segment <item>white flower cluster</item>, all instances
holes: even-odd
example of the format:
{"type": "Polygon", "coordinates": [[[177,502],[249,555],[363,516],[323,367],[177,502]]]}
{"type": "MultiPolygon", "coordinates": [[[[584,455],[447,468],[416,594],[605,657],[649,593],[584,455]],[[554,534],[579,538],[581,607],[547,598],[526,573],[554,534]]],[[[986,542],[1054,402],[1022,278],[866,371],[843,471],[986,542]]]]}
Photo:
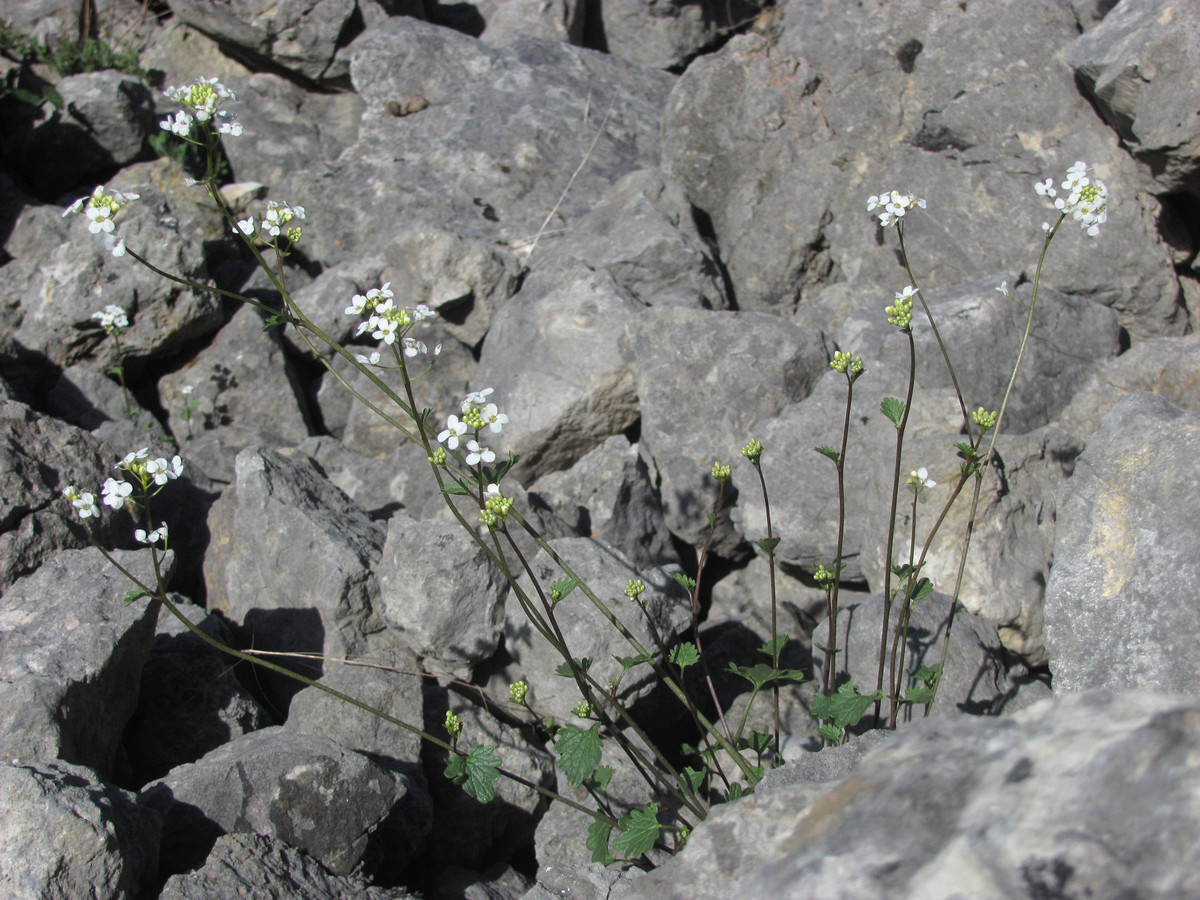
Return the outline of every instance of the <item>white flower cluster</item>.
{"type": "Polygon", "coordinates": [[[236,101],[236,95],[215,78],[208,79],[201,78],[193,84],[179,87],[170,87],[163,93],[167,97],[185,107],[169,118],[160,122],[160,127],[181,137],[188,138],[194,121],[205,122],[213,120],[219,133],[239,136],[242,132],[242,126],[234,121],[236,117],[230,112],[220,109],[221,104],[228,100],[236,101]]]}
{"type": "MultiPolygon", "coordinates": [[[[425,343],[410,336],[409,332],[419,322],[437,315],[423,303],[411,308],[397,307],[394,303],[394,295],[389,282],[369,291],[364,295],[356,294],[344,312],[348,314],[367,316],[355,332],[356,337],[369,332],[374,339],[386,345],[394,345],[398,342],[405,356],[410,358],[429,353],[425,343]]],[[[360,355],[356,357],[363,364],[378,365],[381,357],[377,350],[368,357],[360,355]]],[[[434,357],[440,356],[441,344],[434,347],[434,357]]]]}
{"type": "MultiPolygon", "coordinates": [[[[149,448],[143,448],[126,455],[115,467],[128,476],[140,486],[139,503],[158,493],[170,481],[180,477],[184,467],[180,456],[176,455],[169,461],[165,458],[149,459],[149,448]]],[[[101,502],[115,510],[121,509],[134,494],[134,485],[123,478],[109,477],[101,488],[101,502]]],[[[71,502],[81,519],[100,516],[100,510],[93,493],[78,490],[72,485],[64,489],[64,496],[71,502]]],[[[152,544],[161,541],[166,545],[167,527],[165,523],[148,533],[140,528],[135,533],[135,539],[142,543],[152,544]]]]}
{"type": "Polygon", "coordinates": [[[468,467],[484,463],[492,463],[495,459],[495,452],[479,444],[477,438],[485,428],[498,435],[509,421],[508,415],[500,411],[496,404],[488,401],[488,396],[494,392],[491,387],[481,391],[469,393],[464,399],[461,408],[462,417],[452,414],[447,417],[447,428],[438,434],[437,439],[451,450],[457,449],[461,439],[470,431],[475,437],[465,441],[466,456],[465,460],[468,467]]]}
{"type": "Polygon", "coordinates": [[[105,306],[103,310],[93,313],[90,318],[98,321],[99,325],[108,333],[127,328],[129,324],[125,310],[121,306],[110,304],[105,306]]]}
{"type": "Polygon", "coordinates": [[[926,208],[926,201],[911,194],[902,194],[894,190],[890,190],[877,195],[873,195],[868,198],[868,212],[882,206],[883,212],[877,214],[882,227],[898,225],[906,212],[915,208],[926,208]]]}
{"type": "Polygon", "coordinates": [[[304,207],[273,201],[267,201],[266,210],[263,214],[260,223],[256,223],[253,215],[238,221],[234,233],[239,233],[254,241],[258,241],[273,246],[280,235],[285,235],[291,243],[297,243],[302,235],[302,229],[297,225],[290,224],[305,219],[305,211],[304,207]]]}
{"type": "MultiPolygon", "coordinates": [[[[1064,216],[1071,215],[1090,236],[1097,236],[1100,227],[1107,220],[1107,189],[1102,180],[1089,178],[1087,173],[1088,167],[1084,161],[1076,161],[1067,171],[1066,179],[1060,185],[1062,191],[1067,193],[1066,197],[1059,196],[1051,177],[1035,185],[1036,193],[1047,198],[1048,202],[1064,216]]],[[[1044,232],[1051,229],[1051,224],[1047,222],[1042,224],[1044,232]]]]}
{"type": "Polygon", "coordinates": [[[124,255],[126,251],[123,239],[118,240],[115,234],[115,215],[128,202],[138,199],[140,195],[113,190],[108,190],[103,186],[97,186],[91,195],[77,199],[62,213],[63,217],[83,211],[89,220],[89,232],[100,235],[115,258],[124,255]]]}

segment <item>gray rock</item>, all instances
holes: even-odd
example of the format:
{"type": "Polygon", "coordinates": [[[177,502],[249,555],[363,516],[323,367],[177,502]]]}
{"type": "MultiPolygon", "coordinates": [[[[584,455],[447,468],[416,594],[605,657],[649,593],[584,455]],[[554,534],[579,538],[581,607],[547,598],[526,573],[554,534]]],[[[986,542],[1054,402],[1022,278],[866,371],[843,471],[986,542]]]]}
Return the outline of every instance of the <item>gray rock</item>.
{"type": "Polygon", "coordinates": [[[379,613],[399,639],[419,656],[429,670],[468,680],[473,668],[490,659],[498,649],[504,626],[505,600],[509,587],[499,567],[458,523],[421,522],[401,513],[389,519],[387,541],[375,571],[380,590],[379,613]]]}
{"type": "MultiPolygon", "coordinates": [[[[88,546],[88,539],[70,504],[63,497],[63,490],[71,485],[99,496],[101,483],[111,472],[111,458],[103,452],[100,443],[86,432],[39,413],[17,400],[0,401],[0,591],[5,590],[17,579],[32,572],[52,555],[63,549],[79,549],[88,546]]],[[[109,517],[99,525],[98,536],[102,541],[123,545],[128,539],[129,518],[125,515],[109,517]]]]}
{"type": "Polygon", "coordinates": [[[1166,0],[1119,4],[1102,22],[1067,47],[1066,58],[1108,122],[1135,156],[1149,166],[1159,184],[1167,191],[1183,191],[1200,196],[1200,120],[1196,112],[1200,91],[1192,75],[1200,63],[1200,14],[1192,5],[1166,0]]]}
{"type": "Polygon", "coordinates": [[[431,500],[441,500],[441,495],[429,472],[426,452],[419,444],[405,443],[393,448],[385,458],[367,458],[331,436],[310,437],[299,445],[298,449],[316,461],[324,475],[364,508],[375,520],[387,520],[401,509],[412,512],[423,509],[431,500]]]}
{"type": "Polygon", "coordinates": [[[847,743],[825,747],[817,751],[800,751],[788,759],[786,764],[769,770],[761,782],[755,786],[754,794],[762,796],[789,785],[833,782],[849,777],[865,755],[892,737],[896,733],[885,729],[873,729],[855,737],[847,743]]]}
{"type": "MultiPolygon", "coordinates": [[[[707,514],[712,512],[718,485],[710,474],[714,461],[732,462],[751,436],[751,425],[780,413],[788,404],[805,399],[827,369],[827,353],[819,335],[762,313],[737,313],[668,308],[648,310],[630,323],[624,348],[632,360],[642,417],[639,448],[661,493],[665,521],[672,532],[698,548],[704,543],[708,531],[707,514]]],[[[713,540],[713,552],[733,557],[741,540],[722,516],[713,540]]],[[[733,499],[727,488],[726,504],[733,499]]]]}
{"type": "Polygon", "coordinates": [[[1193,691],[1200,671],[1188,640],[1200,625],[1196,596],[1200,573],[1193,505],[1200,479],[1196,450],[1200,443],[1200,417],[1154,394],[1130,394],[1118,402],[1077,462],[1075,474],[1059,496],[1054,562],[1046,592],[1045,631],[1056,693],[1073,693],[1097,687],[1193,691]]]}
{"type": "Polygon", "coordinates": [[[443,870],[435,879],[432,887],[426,894],[427,900],[520,900],[532,886],[531,880],[510,866],[496,865],[481,873],[459,866],[452,865],[443,870]]]}
{"type": "Polygon", "coordinates": [[[477,36],[488,44],[501,45],[509,43],[523,36],[568,42],[583,47],[587,11],[586,4],[574,0],[548,5],[538,0],[483,0],[475,5],[485,22],[484,31],[477,36]]]}
{"type": "Polygon", "coordinates": [[[566,469],[610,436],[622,432],[638,419],[638,405],[631,368],[621,357],[618,344],[626,326],[643,308],[607,273],[573,260],[551,278],[545,269],[529,277],[522,291],[498,312],[481,352],[477,384],[496,387],[493,399],[511,420],[497,440],[481,441],[501,452],[513,452],[522,457],[512,475],[525,484],[546,473],[566,469]]]}
{"type": "Polygon", "coordinates": [[[56,86],[64,106],[24,135],[20,147],[8,146],[8,151],[19,158],[25,175],[42,187],[52,185],[61,178],[61,170],[68,166],[79,183],[133,162],[144,154],[146,138],[156,130],[150,89],[138,78],[109,69],[64,77],[56,86]]]}
{"type": "MultiPolygon", "coordinates": [[[[0,620],[0,757],[15,764],[55,758],[92,768],[104,778],[112,773],[123,728],[137,705],[139,678],[151,648],[158,606],[143,599],[127,604],[122,601],[136,587],[96,549],[62,551],[47,561],[35,573],[14,583],[6,592],[0,620]]],[[[154,570],[149,551],[113,551],[113,558],[145,583],[154,585],[154,570]]],[[[161,563],[164,578],[169,581],[173,562],[169,554],[161,563]]]]}
{"type": "Polygon", "coordinates": [[[150,885],[157,867],[162,821],[156,813],[138,804],[133,794],[101,782],[92,770],[66,762],[31,761],[0,765],[0,807],[0,891],[11,897],[67,898],[88,897],[104,900],[134,897],[150,885]]]}
{"type": "MultiPolygon", "coordinates": [[[[223,145],[233,173],[239,181],[253,181],[272,187],[280,184],[297,159],[309,161],[334,159],[357,139],[359,122],[364,104],[355,93],[331,93],[308,91],[271,70],[241,73],[231,72],[223,82],[236,93],[237,102],[223,107],[236,115],[244,130],[241,135],[224,139],[223,145]]],[[[162,97],[158,103],[165,116],[173,114],[179,106],[162,97]]],[[[193,41],[203,40],[193,33],[193,41]]]]}
{"type": "Polygon", "coordinates": [[[190,455],[196,456],[204,469],[215,472],[219,467],[208,461],[206,453],[195,453],[188,444],[195,435],[229,426],[259,430],[275,436],[273,444],[297,443],[308,436],[309,430],[301,399],[303,395],[294,367],[286,356],[276,330],[264,331],[262,316],[253,308],[241,307],[220,331],[212,343],[187,364],[159,380],[159,401],[166,411],[170,429],[190,455]],[[183,410],[191,403],[199,403],[187,421],[182,420],[183,410]],[[182,392],[186,386],[194,388],[189,396],[182,392]]]}
{"type": "MultiPolygon", "coordinates": [[[[1025,433],[1055,420],[1095,369],[1121,352],[1120,331],[1114,311],[1091,300],[1042,288],[1031,333],[1003,422],[1004,433],[1025,433]]],[[[1007,277],[999,275],[928,293],[926,299],[950,355],[969,412],[982,405],[991,411],[1000,408],[1023,337],[1032,291],[1030,283],[1015,287],[1012,274],[1007,277]],[[997,292],[1002,280],[1008,281],[1012,299],[997,292]]],[[[880,293],[877,304],[860,310],[845,321],[837,338],[838,348],[861,356],[869,371],[876,361],[908,367],[908,338],[886,320],[885,308],[894,294],[880,293]]],[[[953,386],[944,359],[919,302],[914,307],[913,335],[916,346],[916,380],[922,387],[930,389],[953,386]]],[[[903,398],[903,383],[891,389],[903,398]]]]}
{"type": "Polygon", "coordinates": [[[543,506],[580,536],[600,539],[620,550],[637,568],[680,562],[669,538],[657,491],[650,482],[648,470],[637,449],[622,435],[614,435],[582,458],[567,471],[550,473],[540,478],[529,487],[529,502],[535,509],[543,506]]]}
{"type": "Polygon", "coordinates": [[[525,894],[522,900],[557,900],[564,897],[569,897],[575,900],[619,900],[628,893],[631,884],[642,872],[634,868],[623,872],[591,862],[583,864],[555,864],[540,865],[538,870],[539,882],[525,894]]]}
{"type": "MultiPolygon", "coordinates": [[[[225,657],[184,626],[168,609],[162,609],[150,654],[142,671],[137,707],[123,732],[122,745],[137,785],[161,777],[177,766],[193,762],[232,739],[270,725],[268,714],[237,679],[232,658],[225,657]]],[[[187,604],[180,595],[172,596],[180,612],[209,635],[231,647],[236,642],[227,623],[217,615],[206,614],[202,608],[187,604]]]]}
{"type": "Polygon", "coordinates": [[[1081,386],[1059,418],[1059,425],[1085,443],[1097,431],[1117,401],[1128,393],[1145,392],[1158,394],[1181,408],[1200,413],[1200,401],[1194,387],[1200,380],[1200,332],[1180,337],[1153,339],[1137,343],[1125,353],[1093,370],[1086,383],[1081,386]]]}
{"type": "MultiPolygon", "coordinates": [[[[208,525],[214,538],[204,567],[210,608],[219,609],[242,626],[251,645],[260,650],[311,653],[340,659],[357,656],[367,649],[369,635],[384,628],[374,611],[379,589],[372,572],[381,557],[385,537],[384,528],[294,451],[285,456],[275,451],[248,449],[238,455],[236,491],[227,491],[213,508],[208,525]]],[[[295,681],[264,672],[259,675],[283,705],[300,687],[295,681]]],[[[318,678],[323,670],[320,660],[292,663],[308,677],[318,678]]]]}
{"type": "MultiPolygon", "coordinates": [[[[212,294],[180,286],[135,263],[130,257],[114,258],[97,235],[91,234],[81,213],[71,218],[68,241],[54,248],[26,285],[14,284],[13,289],[20,297],[20,325],[14,334],[23,346],[39,352],[60,366],[82,361],[102,371],[121,361],[128,377],[136,377],[147,358],[166,356],[192,340],[216,330],[220,323],[220,306],[212,294]],[[102,331],[90,316],[110,303],[124,306],[130,325],[117,344],[102,331]]],[[[204,283],[209,278],[203,254],[203,241],[224,230],[213,210],[203,207],[193,188],[184,188],[182,171],[164,160],[127,167],[107,187],[140,195],[122,208],[117,218],[117,237],[167,271],[204,283]]]]}
{"type": "Polygon", "coordinates": [[[681,186],[656,168],[630,173],[613,185],[596,206],[568,231],[546,235],[541,244],[547,257],[539,260],[539,266],[575,258],[594,268],[602,268],[644,305],[723,309],[729,305],[714,246],[698,232],[694,210],[681,186]]]}
{"type": "Polygon", "coordinates": [[[354,0],[321,0],[317,3],[281,5],[260,0],[239,0],[233,3],[198,0],[177,13],[181,20],[221,44],[226,52],[250,66],[259,69],[281,68],[312,83],[337,82],[346,76],[347,66],[337,53],[343,33],[352,28],[357,6],[354,0]]]}
{"type": "MultiPolygon", "coordinates": [[[[635,570],[619,552],[600,541],[584,538],[561,538],[548,542],[554,551],[579,575],[649,652],[657,648],[646,619],[648,615],[663,642],[670,647],[692,620],[686,592],[672,579],[673,566],[635,570]],[[628,581],[635,578],[644,580],[646,615],[623,595],[628,581]]],[[[582,699],[574,679],[554,674],[563,659],[529,623],[514,596],[508,602],[505,646],[513,661],[507,670],[530,685],[530,703],[544,714],[564,718],[582,699]]],[[[634,657],[638,653],[578,588],[554,605],[554,615],[573,658],[592,658],[591,675],[602,685],[623,672],[615,657],[634,657]]],[[[619,695],[627,705],[646,693],[656,683],[651,669],[645,665],[632,668],[621,681],[619,695]]],[[[532,573],[544,590],[566,574],[544,549],[529,561],[532,573]]],[[[518,584],[538,610],[543,609],[528,574],[520,574],[518,584]]]]}
{"type": "Polygon", "coordinates": [[[407,779],[330,740],[281,728],[269,728],[242,736],[142,789],[139,802],[163,815],[164,825],[160,872],[169,876],[201,865],[220,834],[253,832],[275,838],[309,853],[334,874],[347,875],[359,867],[380,824],[408,792],[407,779]]]}
{"type": "Polygon", "coordinates": [[[77,364],[66,368],[47,396],[49,409],[56,417],[80,428],[91,431],[100,427],[104,422],[129,419],[149,423],[152,417],[131,393],[123,392],[119,382],[82,364],[77,364]]]}
{"type": "Polygon", "coordinates": [[[304,851],[292,847],[278,837],[252,833],[236,833],[219,836],[202,867],[194,871],[171,876],[163,887],[159,900],[210,900],[217,897],[249,897],[255,900],[291,900],[301,896],[307,900],[403,900],[412,896],[402,888],[369,887],[356,879],[332,873],[304,851]]]}
{"type": "Polygon", "coordinates": [[[686,66],[693,57],[733,29],[751,23],[768,4],[754,0],[704,0],[698,2],[643,0],[619,0],[602,5],[598,18],[604,48],[617,56],[661,69],[677,69],[686,66]]]}
{"type": "Polygon", "coordinates": [[[718,900],[740,895],[793,900],[834,896],[887,900],[972,897],[1016,900],[1035,896],[1176,897],[1195,893],[1197,853],[1190,837],[1199,826],[1193,801],[1200,787],[1195,769],[1185,762],[1199,742],[1195,698],[1138,693],[1091,693],[1065,700],[1048,700],[1006,719],[933,719],[910,725],[869,755],[844,779],[826,784],[800,784],[760,794],[715,809],[677,858],[640,879],[625,897],[649,900],[718,900]]]}
{"type": "Polygon", "coordinates": [[[568,226],[591,208],[609,186],[626,173],[656,164],[661,113],[672,76],[562,44],[523,38],[501,49],[417,20],[397,17],[383,20],[359,36],[349,49],[353,84],[367,105],[357,142],[334,163],[309,166],[298,160],[297,169],[280,190],[303,205],[317,184],[337,183],[339,191],[322,193],[322,229],[305,242],[308,254],[328,265],[362,254],[365,239],[375,247],[379,222],[386,221],[391,235],[436,229],[493,243],[531,242],[555,209],[554,228],[568,226]],[[390,114],[387,104],[405,105],[419,96],[429,105],[409,115],[390,114]],[[571,175],[586,155],[587,161],[572,182],[571,175]]]}
{"type": "Polygon", "coordinates": [[[989,9],[887,4],[867,10],[828,4],[791,4],[776,44],[758,34],[734,38],[719,51],[692,64],[673,89],[664,124],[662,167],[683,184],[693,203],[709,215],[741,309],[801,306],[827,284],[837,280],[866,290],[902,289],[909,281],[894,252],[895,235],[882,233],[866,208],[867,196],[895,188],[927,198],[930,210],[908,217],[906,246],[924,289],[954,285],[978,276],[982,259],[988,271],[1034,270],[1043,237],[1037,228],[1047,211],[1032,184],[1051,175],[1059,180],[1074,160],[1087,160],[1110,185],[1108,230],[1094,241],[1072,227],[1056,240],[1047,264],[1046,285],[1089,297],[1117,310],[1122,325],[1136,337],[1182,333],[1178,281],[1162,266],[1169,252],[1153,226],[1154,202],[1144,214],[1138,188],[1148,177],[1143,169],[1115,146],[1111,133],[1078,91],[1060,52],[1079,34],[1075,15],[1063,5],[1039,5],[1026,15],[997,19],[989,9]],[[726,111],[714,125],[712,110],[726,111]]]}

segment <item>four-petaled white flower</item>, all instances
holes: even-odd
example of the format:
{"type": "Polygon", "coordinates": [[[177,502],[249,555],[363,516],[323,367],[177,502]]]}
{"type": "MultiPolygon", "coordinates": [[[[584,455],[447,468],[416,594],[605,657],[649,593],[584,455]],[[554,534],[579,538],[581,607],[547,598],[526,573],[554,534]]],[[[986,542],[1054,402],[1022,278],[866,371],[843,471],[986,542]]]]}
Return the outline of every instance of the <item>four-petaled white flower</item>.
{"type": "Polygon", "coordinates": [[[483,409],[481,413],[482,418],[493,433],[500,433],[504,425],[508,423],[509,419],[508,415],[499,411],[495,403],[488,403],[483,409]]]}
{"type": "Polygon", "coordinates": [[[359,354],[354,358],[363,365],[378,366],[381,359],[381,355],[379,351],[373,351],[369,357],[359,354]]]}
{"type": "Polygon", "coordinates": [[[253,214],[245,219],[237,221],[237,229],[246,236],[252,236],[255,231],[255,223],[253,214]]]}
{"type": "Polygon", "coordinates": [[[468,453],[465,460],[468,466],[475,466],[481,462],[490,463],[495,460],[495,453],[489,449],[480,446],[477,441],[472,439],[467,442],[466,446],[468,453]]]}
{"type": "Polygon", "coordinates": [[[117,510],[121,509],[125,502],[132,492],[133,486],[127,482],[109,478],[105,482],[102,489],[103,497],[103,503],[117,510]]]}
{"type": "Polygon", "coordinates": [[[72,503],[81,518],[86,518],[90,516],[99,517],[100,511],[95,501],[95,496],[90,492],[84,492],[75,494],[73,488],[69,488],[68,496],[74,495],[72,499],[72,503]]]}
{"type": "Polygon", "coordinates": [[[418,340],[411,337],[405,337],[403,340],[404,352],[405,356],[412,358],[418,355],[423,355],[428,353],[428,349],[424,342],[418,340]]]}
{"type": "Polygon", "coordinates": [[[450,450],[457,449],[459,442],[459,438],[467,432],[468,428],[465,422],[460,421],[458,417],[452,414],[448,416],[446,429],[439,433],[437,438],[439,443],[445,442],[450,450]]]}
{"type": "Polygon", "coordinates": [[[139,450],[131,452],[124,457],[121,461],[117,463],[116,468],[125,468],[135,461],[148,458],[148,447],[144,447],[139,450]]]}
{"type": "Polygon", "coordinates": [[[135,539],[141,543],[148,544],[153,544],[159,541],[165,542],[168,536],[168,527],[165,522],[148,534],[144,529],[139,529],[135,530],[135,539]]]}
{"type": "Polygon", "coordinates": [[[911,194],[902,194],[894,189],[877,195],[872,195],[868,198],[867,211],[882,207],[884,211],[877,214],[882,227],[886,227],[899,224],[906,212],[916,208],[926,208],[926,201],[911,194]]]}

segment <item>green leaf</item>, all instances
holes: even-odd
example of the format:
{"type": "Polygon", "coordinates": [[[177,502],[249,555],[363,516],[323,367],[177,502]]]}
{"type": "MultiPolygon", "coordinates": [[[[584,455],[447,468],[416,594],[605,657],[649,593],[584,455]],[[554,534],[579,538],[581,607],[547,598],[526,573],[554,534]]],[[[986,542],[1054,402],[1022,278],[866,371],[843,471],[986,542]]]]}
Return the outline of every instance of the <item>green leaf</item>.
{"type": "Polygon", "coordinates": [[[915,704],[926,704],[931,703],[934,697],[934,692],[931,687],[923,686],[909,687],[905,696],[905,701],[915,704]]]}
{"type": "Polygon", "coordinates": [[[696,587],[696,580],[681,572],[673,573],[674,580],[690,593],[696,587]]]}
{"type": "Polygon", "coordinates": [[[969,442],[959,442],[954,445],[959,451],[957,455],[961,458],[969,461],[974,459],[978,456],[978,452],[969,442]]]}
{"type": "Polygon", "coordinates": [[[840,452],[835,448],[827,446],[813,448],[819,453],[829,458],[836,464],[840,464],[840,452]]]}
{"type": "Polygon", "coordinates": [[[580,584],[575,580],[569,577],[565,577],[556,580],[552,583],[550,593],[551,597],[556,603],[570,594],[580,584]]]}
{"type": "Polygon", "coordinates": [[[443,774],[453,782],[462,786],[465,792],[481,803],[487,803],[494,799],[494,783],[499,777],[499,767],[502,761],[490,746],[476,745],[467,756],[451,755],[443,774]]]}
{"type": "Polygon", "coordinates": [[[904,403],[896,398],[888,397],[881,402],[880,407],[882,413],[898,428],[904,415],[904,403]]]}
{"type": "Polygon", "coordinates": [[[841,685],[836,693],[829,695],[818,694],[812,698],[809,711],[819,720],[829,720],[840,729],[858,724],[866,710],[872,706],[876,700],[882,698],[882,691],[877,691],[869,695],[861,695],[851,681],[841,685]]]}
{"type": "Polygon", "coordinates": [[[698,770],[690,766],[684,768],[680,775],[680,781],[683,786],[693,794],[697,794],[704,781],[707,774],[706,770],[698,770]]]}
{"type": "Polygon", "coordinates": [[[154,596],[153,592],[142,589],[138,589],[132,590],[124,597],[124,603],[130,604],[144,597],[152,597],[154,596]]]}
{"type": "MultiPolygon", "coordinates": [[[[565,660],[555,668],[555,674],[564,677],[570,678],[574,677],[572,668],[570,664],[565,660]]],[[[573,659],[574,665],[586,673],[590,668],[593,662],[593,658],[583,658],[581,659],[573,659]]]]}
{"type": "Polygon", "coordinates": [[[613,767],[608,766],[597,766],[593,775],[592,780],[600,791],[606,791],[614,773],[613,767]]]}
{"type": "Polygon", "coordinates": [[[755,543],[764,553],[769,555],[772,554],[780,542],[781,538],[779,537],[763,538],[755,543]]]}
{"type": "Polygon", "coordinates": [[[700,658],[699,652],[693,643],[689,642],[684,642],[672,648],[669,654],[669,661],[683,669],[698,662],[700,658]]]}
{"type": "Polygon", "coordinates": [[[289,322],[289,318],[283,314],[278,313],[265,318],[262,330],[264,333],[272,328],[285,325],[289,322]]]}
{"type": "Polygon", "coordinates": [[[775,669],[764,663],[759,663],[752,667],[739,666],[731,661],[728,666],[728,670],[737,674],[751,682],[756,689],[760,689],[765,685],[773,681],[782,680],[801,681],[805,677],[801,670],[781,669],[775,669]]]}
{"type": "Polygon", "coordinates": [[[774,643],[770,641],[765,642],[758,648],[758,652],[765,654],[769,658],[774,659],[776,651],[781,654],[785,646],[789,639],[787,635],[779,635],[775,638],[774,643]]]}
{"type": "Polygon", "coordinates": [[[937,680],[940,672],[940,665],[928,666],[922,666],[914,671],[908,672],[911,676],[928,686],[932,686],[937,680]]]}
{"type": "Polygon", "coordinates": [[[599,733],[600,723],[596,723],[586,731],[573,724],[565,725],[559,729],[555,745],[555,751],[559,756],[558,768],[566,774],[569,787],[578,787],[587,779],[592,777],[601,759],[601,738],[599,733]]]}
{"type": "Polygon", "coordinates": [[[819,727],[818,732],[821,737],[832,742],[839,742],[842,738],[845,729],[840,728],[835,725],[827,723],[819,727]]]}
{"type": "Polygon", "coordinates": [[[717,515],[713,513],[707,513],[706,517],[710,528],[715,528],[717,520],[717,515]]]}
{"type": "Polygon", "coordinates": [[[646,663],[651,661],[653,657],[649,654],[641,654],[641,655],[626,657],[613,657],[622,667],[623,671],[627,671],[635,666],[646,663]]]}
{"type": "Polygon", "coordinates": [[[592,853],[592,861],[607,866],[616,861],[609,849],[609,841],[613,825],[607,821],[596,820],[588,828],[588,836],[585,845],[592,853]]]}
{"type": "Polygon", "coordinates": [[[933,591],[933,585],[929,578],[922,578],[918,580],[916,589],[913,594],[912,601],[915,602],[923,599],[929,596],[933,591]]]}
{"type": "Polygon", "coordinates": [[[752,729],[744,739],[744,746],[760,755],[765,752],[771,747],[773,740],[771,733],[766,731],[760,732],[752,729]]]}
{"type": "Polygon", "coordinates": [[[731,802],[749,794],[753,792],[747,789],[739,782],[733,782],[725,793],[724,802],[731,802]]]}
{"type": "Polygon", "coordinates": [[[649,803],[642,810],[638,810],[619,820],[617,826],[621,832],[612,842],[613,850],[621,853],[628,858],[636,858],[652,849],[662,828],[657,820],[658,804],[649,803]]]}
{"type": "Polygon", "coordinates": [[[464,482],[457,480],[444,484],[442,490],[445,494],[454,495],[466,495],[470,493],[467,486],[464,482]]]}

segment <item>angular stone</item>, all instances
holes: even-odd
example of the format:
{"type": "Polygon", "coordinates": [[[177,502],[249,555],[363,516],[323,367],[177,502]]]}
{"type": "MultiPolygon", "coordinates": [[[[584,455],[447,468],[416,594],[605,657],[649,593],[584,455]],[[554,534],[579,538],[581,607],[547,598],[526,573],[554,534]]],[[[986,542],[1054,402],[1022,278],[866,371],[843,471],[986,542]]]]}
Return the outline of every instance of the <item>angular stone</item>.
{"type": "Polygon", "coordinates": [[[1200,663],[1191,649],[1191,638],[1200,628],[1200,546],[1194,504],[1200,485],[1200,415],[1183,410],[1156,394],[1128,394],[1118,402],[1077,462],[1076,471],[1059,496],[1054,561],[1046,591],[1045,632],[1056,693],[1073,693],[1097,687],[1193,692],[1200,674],[1200,663]]]}

